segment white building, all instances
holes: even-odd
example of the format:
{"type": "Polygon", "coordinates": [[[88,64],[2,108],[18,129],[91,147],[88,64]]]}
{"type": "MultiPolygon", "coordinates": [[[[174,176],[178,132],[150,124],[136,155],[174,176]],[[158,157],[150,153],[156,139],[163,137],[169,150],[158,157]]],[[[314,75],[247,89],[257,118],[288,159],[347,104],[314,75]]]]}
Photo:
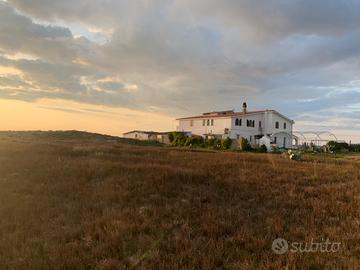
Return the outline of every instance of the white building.
{"type": "Polygon", "coordinates": [[[123,136],[124,138],[140,140],[155,141],[157,141],[163,143],[168,144],[169,142],[168,136],[169,132],[160,132],[148,131],[132,130],[134,131],[127,132],[123,134],[123,136]]]}
{"type": "Polygon", "coordinates": [[[228,137],[234,139],[246,138],[252,146],[258,146],[260,143],[260,139],[267,139],[273,144],[283,148],[292,148],[293,128],[294,121],[274,110],[248,111],[246,103],[243,103],[243,112],[236,112],[232,110],[228,111],[221,111],[205,113],[201,115],[176,119],[178,122],[177,131],[188,132],[194,135],[199,135],[204,137],[211,136],[220,138],[224,138],[228,137]]]}

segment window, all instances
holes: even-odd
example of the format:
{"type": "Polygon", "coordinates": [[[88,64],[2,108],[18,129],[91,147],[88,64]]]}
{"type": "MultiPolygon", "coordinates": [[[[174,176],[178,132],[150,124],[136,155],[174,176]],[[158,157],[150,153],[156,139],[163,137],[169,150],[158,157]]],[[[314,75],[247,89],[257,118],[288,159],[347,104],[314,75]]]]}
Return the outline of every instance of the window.
{"type": "Polygon", "coordinates": [[[283,126],[285,130],[287,127],[286,123],[285,122],[283,126]]]}
{"type": "Polygon", "coordinates": [[[192,127],[194,125],[194,121],[192,120],[190,120],[190,126],[192,127]]]}
{"type": "Polygon", "coordinates": [[[252,142],[252,136],[250,136],[250,142],[252,142]]]}
{"type": "Polygon", "coordinates": [[[283,147],[286,148],[286,137],[284,137],[283,140],[283,147]]]}
{"type": "Polygon", "coordinates": [[[260,120],[259,122],[259,128],[263,127],[262,126],[262,122],[260,120]]]}
{"type": "Polygon", "coordinates": [[[277,137],[274,137],[274,144],[278,143],[277,142],[277,137]]]}
{"type": "Polygon", "coordinates": [[[255,127],[255,120],[247,120],[247,127],[255,127]]]}
{"type": "Polygon", "coordinates": [[[203,118],[203,126],[205,126],[206,122],[205,118],[204,120],[203,118]]]}
{"type": "Polygon", "coordinates": [[[241,126],[242,124],[242,119],[237,119],[239,118],[235,119],[235,126],[241,126]]]}
{"type": "Polygon", "coordinates": [[[211,126],[215,125],[214,124],[214,119],[211,119],[211,126]]]}
{"type": "Polygon", "coordinates": [[[275,124],[275,128],[278,129],[279,129],[279,122],[276,122],[275,124]]]}
{"type": "Polygon", "coordinates": [[[211,125],[210,124],[210,119],[207,119],[207,126],[211,125]]]}

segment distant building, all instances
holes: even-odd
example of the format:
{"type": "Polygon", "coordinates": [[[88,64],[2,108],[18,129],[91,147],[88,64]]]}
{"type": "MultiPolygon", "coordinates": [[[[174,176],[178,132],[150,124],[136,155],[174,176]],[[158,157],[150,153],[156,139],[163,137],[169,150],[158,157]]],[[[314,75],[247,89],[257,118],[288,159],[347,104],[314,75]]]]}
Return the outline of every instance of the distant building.
{"type": "Polygon", "coordinates": [[[201,115],[176,119],[178,122],[177,131],[192,133],[192,135],[199,135],[205,137],[229,138],[234,139],[246,138],[252,146],[259,146],[261,142],[268,142],[279,147],[288,148],[292,148],[293,130],[294,121],[274,110],[247,111],[247,103],[243,103],[243,112],[236,112],[233,110],[208,112],[201,115]]]}
{"type": "Polygon", "coordinates": [[[127,132],[123,134],[124,139],[125,138],[141,140],[156,141],[167,144],[169,143],[168,132],[160,132],[148,131],[132,130],[134,131],[127,132]]]}

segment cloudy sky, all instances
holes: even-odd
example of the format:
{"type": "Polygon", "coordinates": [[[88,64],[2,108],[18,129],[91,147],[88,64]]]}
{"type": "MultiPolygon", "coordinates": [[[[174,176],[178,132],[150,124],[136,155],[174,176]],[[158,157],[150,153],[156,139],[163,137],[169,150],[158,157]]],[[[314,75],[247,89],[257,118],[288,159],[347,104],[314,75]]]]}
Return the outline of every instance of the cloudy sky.
{"type": "Polygon", "coordinates": [[[243,101],[247,101],[250,109],[273,108],[296,120],[295,130],[331,130],[341,138],[360,142],[360,1],[356,0],[265,0],[230,0],[226,1],[208,0],[127,1],[115,0],[30,0],[0,0],[0,129],[81,129],[119,135],[129,129],[142,129],[163,130],[175,128],[173,118],[219,109],[240,109],[243,101]]]}

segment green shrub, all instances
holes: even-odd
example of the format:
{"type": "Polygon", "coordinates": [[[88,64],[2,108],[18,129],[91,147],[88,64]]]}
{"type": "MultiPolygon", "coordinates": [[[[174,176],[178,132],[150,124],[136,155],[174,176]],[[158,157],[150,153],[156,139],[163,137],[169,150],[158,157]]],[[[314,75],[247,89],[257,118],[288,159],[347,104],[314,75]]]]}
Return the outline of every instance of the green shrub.
{"type": "Polygon", "coordinates": [[[184,146],[186,142],[187,138],[187,136],[182,132],[173,132],[169,134],[169,140],[173,146],[184,146]]]}
{"type": "Polygon", "coordinates": [[[252,148],[247,139],[245,138],[241,138],[240,147],[242,151],[251,151],[252,149],[252,148]]]}
{"type": "Polygon", "coordinates": [[[272,146],[272,153],[279,154],[281,154],[282,153],[280,149],[276,146],[272,146]]]}
{"type": "Polygon", "coordinates": [[[192,136],[191,138],[191,142],[192,146],[194,146],[203,147],[204,145],[204,141],[203,137],[199,136],[192,136]]]}
{"type": "Polygon", "coordinates": [[[171,132],[168,134],[169,142],[172,144],[174,140],[174,132],[171,132]]]}
{"type": "Polygon", "coordinates": [[[232,141],[228,138],[223,140],[211,138],[205,141],[203,137],[195,135],[190,137],[186,136],[183,132],[172,132],[167,136],[169,136],[169,140],[172,146],[185,147],[207,147],[215,149],[229,149],[231,145],[232,141]]]}
{"type": "Polygon", "coordinates": [[[331,152],[335,152],[348,151],[349,149],[349,145],[347,143],[343,142],[329,141],[326,145],[328,150],[331,152]]]}
{"type": "Polygon", "coordinates": [[[267,153],[268,149],[267,149],[266,145],[262,144],[259,149],[259,152],[262,153],[267,153]]]}
{"type": "Polygon", "coordinates": [[[215,139],[211,138],[209,139],[207,139],[206,142],[206,146],[209,147],[213,147],[215,142],[215,139]]]}
{"type": "Polygon", "coordinates": [[[221,139],[214,139],[214,143],[213,147],[216,149],[221,149],[221,139]]]}
{"type": "Polygon", "coordinates": [[[187,137],[185,141],[183,146],[192,146],[192,138],[191,137],[187,137]]]}
{"type": "Polygon", "coordinates": [[[302,161],[302,159],[301,152],[297,151],[288,150],[290,151],[288,151],[288,155],[290,159],[290,160],[301,161],[302,161]]]}
{"type": "Polygon", "coordinates": [[[225,150],[227,149],[231,149],[230,148],[232,144],[232,140],[229,138],[224,138],[226,139],[222,139],[221,142],[221,148],[225,150]]]}
{"type": "Polygon", "coordinates": [[[349,145],[349,151],[354,152],[360,152],[360,144],[353,144],[349,145]]]}
{"type": "Polygon", "coordinates": [[[200,136],[192,136],[190,137],[185,135],[185,133],[181,132],[172,132],[168,134],[169,140],[172,146],[185,147],[204,147],[204,139],[200,136]]]}
{"type": "Polygon", "coordinates": [[[183,146],[190,147],[202,147],[203,145],[203,141],[202,137],[198,136],[194,136],[190,137],[187,137],[183,145],[183,146]]]}

